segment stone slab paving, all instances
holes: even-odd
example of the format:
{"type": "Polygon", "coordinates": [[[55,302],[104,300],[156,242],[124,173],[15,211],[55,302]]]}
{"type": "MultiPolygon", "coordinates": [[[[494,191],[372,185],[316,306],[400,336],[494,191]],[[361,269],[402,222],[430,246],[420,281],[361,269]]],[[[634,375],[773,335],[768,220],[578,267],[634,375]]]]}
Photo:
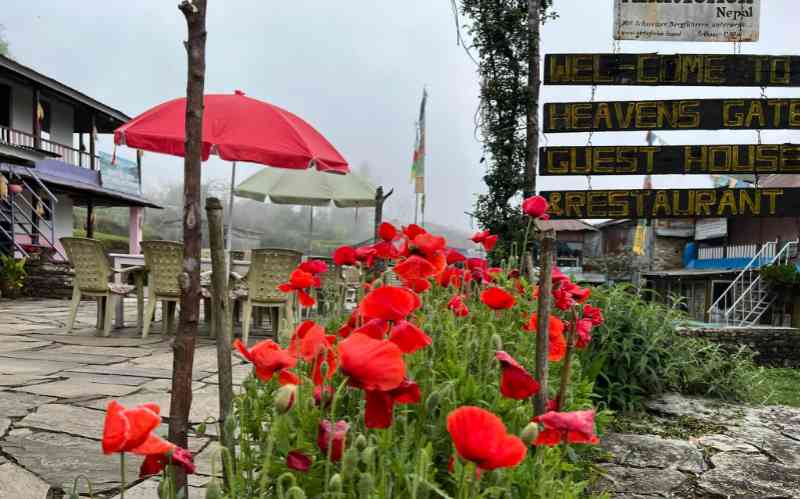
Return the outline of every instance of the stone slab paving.
{"type": "Polygon", "coordinates": [[[51,487],[46,482],[23,468],[12,463],[0,464],[0,497],[11,499],[42,499],[46,497],[51,487]]]}
{"type": "Polygon", "coordinates": [[[106,396],[120,397],[132,393],[138,389],[138,386],[122,385],[96,382],[92,383],[80,378],[69,378],[62,380],[49,383],[44,383],[13,388],[14,390],[41,395],[70,399],[87,398],[94,398],[106,396]]]}
{"type": "Polygon", "coordinates": [[[658,497],[693,498],[701,497],[772,498],[800,498],[800,437],[800,408],[778,407],[749,407],[694,397],[668,394],[646,403],[648,410],[655,423],[651,430],[667,429],[691,421],[694,435],[684,438],[666,438],[657,435],[612,433],[602,436],[601,447],[608,453],[604,463],[599,465],[606,475],[596,484],[596,490],[609,492],[612,498],[658,497]]]}

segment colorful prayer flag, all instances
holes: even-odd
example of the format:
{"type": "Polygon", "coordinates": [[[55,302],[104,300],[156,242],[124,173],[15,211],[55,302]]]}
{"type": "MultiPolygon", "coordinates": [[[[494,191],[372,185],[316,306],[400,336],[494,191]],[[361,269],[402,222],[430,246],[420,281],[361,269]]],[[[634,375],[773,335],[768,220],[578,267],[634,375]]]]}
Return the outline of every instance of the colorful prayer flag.
{"type": "Polygon", "coordinates": [[[411,172],[411,178],[415,183],[415,193],[420,194],[424,194],[425,190],[424,184],[425,168],[426,139],[425,132],[425,116],[427,96],[427,90],[424,88],[420,109],[419,120],[417,124],[417,132],[416,141],[411,172]]]}

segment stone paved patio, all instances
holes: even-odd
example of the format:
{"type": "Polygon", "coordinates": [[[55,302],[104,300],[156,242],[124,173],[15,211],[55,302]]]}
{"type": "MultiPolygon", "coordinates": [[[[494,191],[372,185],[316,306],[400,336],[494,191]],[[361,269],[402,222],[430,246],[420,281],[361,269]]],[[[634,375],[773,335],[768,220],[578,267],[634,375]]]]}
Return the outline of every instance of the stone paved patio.
{"type": "MultiPolygon", "coordinates": [[[[44,499],[62,489],[69,491],[77,475],[85,474],[92,479],[95,498],[113,497],[119,489],[119,457],[102,455],[100,444],[105,407],[109,400],[116,399],[125,405],[157,402],[166,416],[169,412],[169,393],[172,365],[170,338],[162,336],[160,322],[155,324],[149,338],[143,340],[134,327],[113,330],[111,337],[102,338],[94,328],[96,309],[94,302],[81,303],[74,333],[67,335],[65,331],[69,302],[56,300],[0,300],[0,499],[44,499]]],[[[202,328],[195,357],[193,400],[190,418],[194,424],[218,417],[216,346],[202,328]]],[[[192,478],[190,490],[195,497],[203,497],[203,486],[209,478],[211,453],[212,437],[217,432],[209,426],[208,435],[192,434],[190,446],[200,464],[198,476],[192,478]]],[[[125,498],[153,498],[156,484],[150,480],[134,485],[125,498]]],[[[241,382],[250,369],[234,356],[234,383],[241,382]]],[[[137,476],[141,458],[128,456],[127,475],[132,482],[137,476]]],[[[133,325],[136,317],[135,300],[125,300],[126,324],[133,325]]],[[[80,483],[81,493],[89,491],[86,484],[80,483]]],[[[166,435],[165,423],[158,431],[166,435]]]]}

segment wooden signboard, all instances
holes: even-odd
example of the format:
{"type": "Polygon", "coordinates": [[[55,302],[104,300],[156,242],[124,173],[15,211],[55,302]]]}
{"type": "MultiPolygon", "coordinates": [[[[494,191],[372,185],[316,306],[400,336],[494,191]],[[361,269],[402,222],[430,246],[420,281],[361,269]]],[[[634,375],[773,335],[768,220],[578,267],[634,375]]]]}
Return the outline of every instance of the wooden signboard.
{"type": "Polygon", "coordinates": [[[550,207],[548,211],[552,219],[638,219],[716,217],[800,217],[800,188],[724,189],[674,189],[563,191],[548,191],[540,193],[548,200],[550,207]]]}
{"type": "Polygon", "coordinates": [[[631,175],[666,174],[800,174],[800,144],[763,144],[759,145],[696,145],[674,146],[603,146],[583,147],[565,146],[539,148],[539,174],[544,176],[565,175],[631,175]]]}
{"type": "Polygon", "coordinates": [[[685,99],[680,100],[646,101],[618,101],[550,103],[544,105],[544,133],[659,130],[713,130],[800,129],[800,99],[685,99]]]}
{"type": "Polygon", "coordinates": [[[648,86],[663,85],[667,86],[800,87],[800,56],[725,55],[721,54],[657,54],[653,53],[625,54],[596,53],[592,54],[548,54],[545,58],[544,83],[548,85],[627,85],[648,86]]]}

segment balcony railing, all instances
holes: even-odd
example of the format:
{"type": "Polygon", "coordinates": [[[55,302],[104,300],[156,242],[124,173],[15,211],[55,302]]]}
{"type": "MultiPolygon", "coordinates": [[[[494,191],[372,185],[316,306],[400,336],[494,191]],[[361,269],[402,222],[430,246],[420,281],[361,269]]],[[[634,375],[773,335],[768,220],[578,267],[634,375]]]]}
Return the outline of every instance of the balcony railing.
{"type": "MultiPolygon", "coordinates": [[[[735,245],[712,247],[704,247],[699,249],[698,254],[698,260],[710,260],[730,258],[751,258],[757,254],[759,250],[758,244],[741,244],[739,245],[735,245]]],[[[774,256],[774,251],[773,254],[767,256],[774,256]]]]}
{"type": "MultiPolygon", "coordinates": [[[[87,152],[79,150],[63,144],[42,138],[40,140],[38,150],[49,152],[66,163],[73,165],[87,168],[91,168],[91,155],[87,152]]],[[[0,126],[0,143],[29,148],[36,149],[36,140],[33,134],[11,128],[0,126]]]]}

